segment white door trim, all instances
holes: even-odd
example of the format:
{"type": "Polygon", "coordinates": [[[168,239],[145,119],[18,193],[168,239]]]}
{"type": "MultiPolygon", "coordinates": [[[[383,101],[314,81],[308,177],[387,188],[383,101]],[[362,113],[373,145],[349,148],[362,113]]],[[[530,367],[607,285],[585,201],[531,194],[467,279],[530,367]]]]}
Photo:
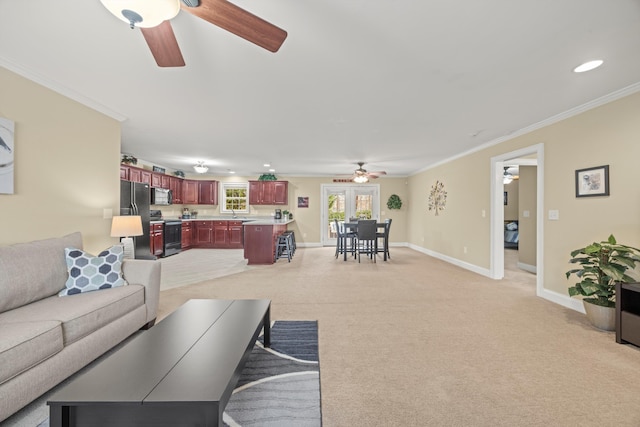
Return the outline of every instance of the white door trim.
{"type": "Polygon", "coordinates": [[[504,189],[503,178],[504,171],[503,166],[506,161],[510,164],[537,164],[536,194],[537,204],[536,216],[537,220],[536,241],[536,268],[537,272],[536,283],[536,294],[541,297],[544,293],[544,173],[544,144],[540,143],[532,146],[499,155],[491,158],[491,225],[490,230],[491,236],[491,246],[490,273],[492,278],[501,280],[504,276],[504,212],[503,193],[504,189]],[[513,160],[532,155],[536,155],[536,159],[522,159],[518,161],[513,160]]]}

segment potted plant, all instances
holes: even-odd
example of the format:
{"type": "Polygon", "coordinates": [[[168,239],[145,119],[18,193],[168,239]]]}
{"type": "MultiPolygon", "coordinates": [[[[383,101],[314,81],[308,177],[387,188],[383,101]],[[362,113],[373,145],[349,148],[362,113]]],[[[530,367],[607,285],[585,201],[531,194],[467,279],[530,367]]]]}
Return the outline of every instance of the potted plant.
{"type": "Polygon", "coordinates": [[[125,164],[136,165],[137,163],[137,158],[131,155],[122,155],[122,158],[121,163],[125,164]]]}
{"type": "Polygon", "coordinates": [[[287,220],[290,219],[291,214],[288,210],[284,210],[282,211],[283,217],[283,218],[287,220]]]}
{"type": "Polygon", "coordinates": [[[618,244],[614,236],[610,235],[607,241],[595,242],[583,248],[577,249],[571,252],[570,264],[579,264],[579,268],[572,269],[566,272],[567,280],[573,273],[580,281],[568,288],[569,296],[583,296],[583,302],[588,320],[597,328],[610,331],[615,330],[615,282],[628,283],[637,281],[626,273],[629,269],[633,270],[640,261],[640,249],[624,245],[618,244]]]}

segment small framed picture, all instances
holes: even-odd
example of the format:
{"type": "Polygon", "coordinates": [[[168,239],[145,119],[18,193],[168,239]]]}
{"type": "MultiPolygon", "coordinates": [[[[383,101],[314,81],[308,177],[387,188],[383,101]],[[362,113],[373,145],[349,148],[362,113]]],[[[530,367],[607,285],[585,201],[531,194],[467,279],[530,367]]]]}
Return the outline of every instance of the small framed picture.
{"type": "Polygon", "coordinates": [[[577,170],[575,172],[575,179],[576,197],[609,196],[609,165],[595,167],[577,170]]]}
{"type": "Polygon", "coordinates": [[[508,192],[506,191],[504,191],[503,198],[504,205],[508,205],[508,192]]]}
{"type": "Polygon", "coordinates": [[[309,197],[298,197],[298,207],[301,208],[308,208],[309,206],[309,197]]]}
{"type": "Polygon", "coordinates": [[[157,166],[153,166],[152,171],[153,169],[153,172],[165,173],[165,168],[164,168],[157,166]]]}

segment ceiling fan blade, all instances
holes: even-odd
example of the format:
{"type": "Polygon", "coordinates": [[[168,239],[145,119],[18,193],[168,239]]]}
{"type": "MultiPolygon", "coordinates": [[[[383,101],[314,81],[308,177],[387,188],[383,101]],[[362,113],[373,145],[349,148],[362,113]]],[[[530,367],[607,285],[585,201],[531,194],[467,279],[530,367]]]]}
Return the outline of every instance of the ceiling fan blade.
{"type": "Polygon", "coordinates": [[[377,178],[382,175],[386,175],[386,172],[384,171],[378,171],[374,172],[369,172],[367,173],[369,177],[376,178],[377,178]]]}
{"type": "Polygon", "coordinates": [[[287,36],[287,32],[235,5],[225,0],[201,0],[200,6],[196,7],[187,7],[182,3],[181,8],[192,14],[272,52],[277,52],[287,36]]]}
{"type": "Polygon", "coordinates": [[[155,27],[149,28],[140,28],[145,39],[158,66],[163,67],[180,67],[185,65],[182,55],[169,20],[155,27]]]}

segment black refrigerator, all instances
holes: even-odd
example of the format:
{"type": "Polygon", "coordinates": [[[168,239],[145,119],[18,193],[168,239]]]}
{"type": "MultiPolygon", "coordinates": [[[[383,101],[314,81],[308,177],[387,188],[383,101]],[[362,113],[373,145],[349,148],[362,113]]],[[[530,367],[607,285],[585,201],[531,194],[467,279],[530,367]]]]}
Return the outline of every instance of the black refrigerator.
{"type": "Polygon", "coordinates": [[[150,188],[148,184],[138,183],[126,181],[121,181],[120,204],[120,215],[124,216],[131,215],[140,215],[142,221],[143,235],[133,237],[135,248],[135,259],[157,259],[151,254],[150,247],[150,188]]]}

